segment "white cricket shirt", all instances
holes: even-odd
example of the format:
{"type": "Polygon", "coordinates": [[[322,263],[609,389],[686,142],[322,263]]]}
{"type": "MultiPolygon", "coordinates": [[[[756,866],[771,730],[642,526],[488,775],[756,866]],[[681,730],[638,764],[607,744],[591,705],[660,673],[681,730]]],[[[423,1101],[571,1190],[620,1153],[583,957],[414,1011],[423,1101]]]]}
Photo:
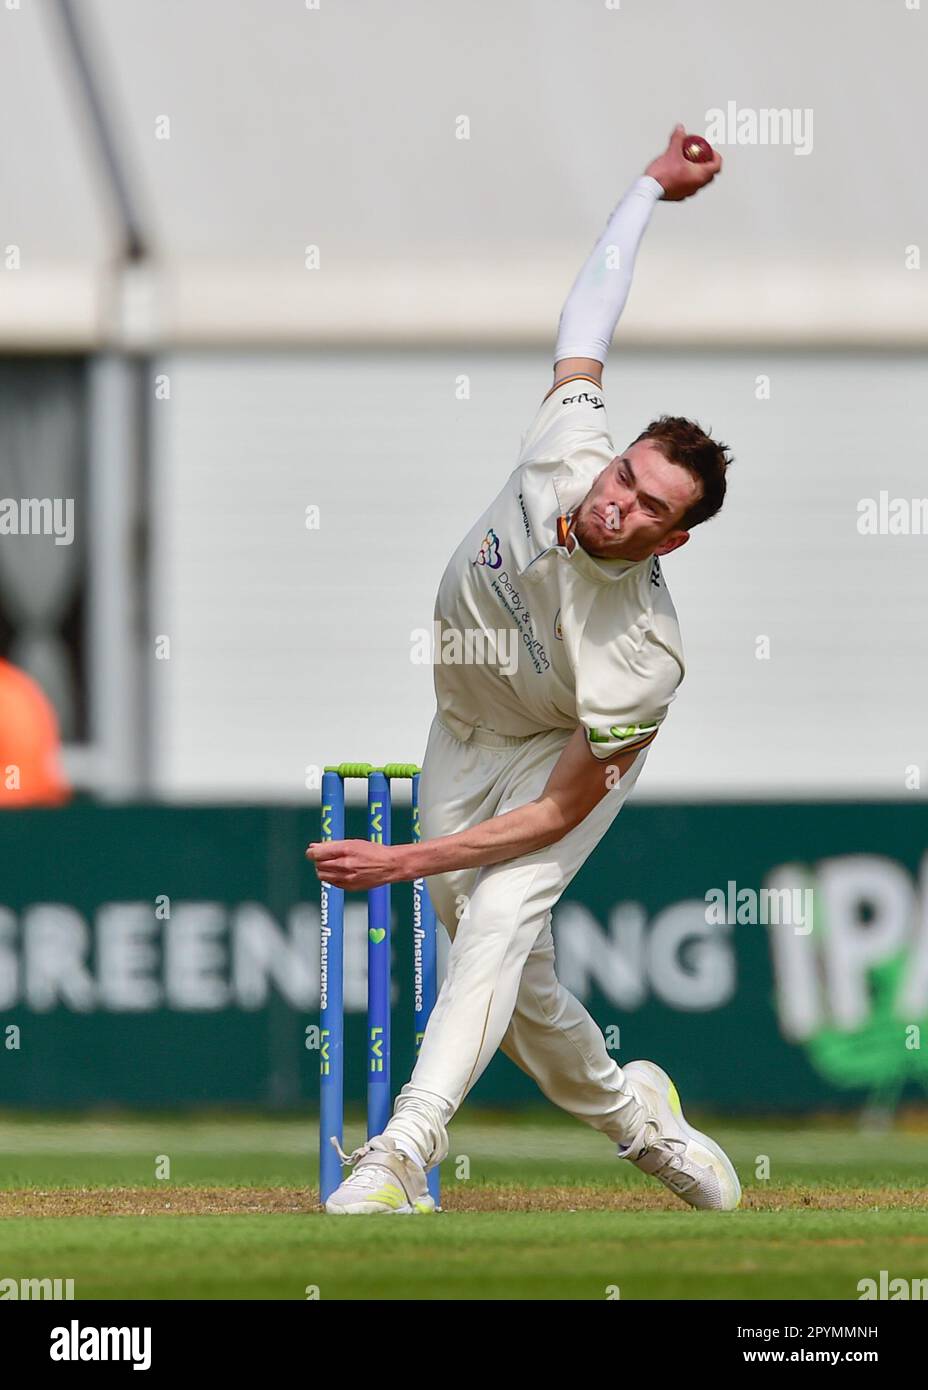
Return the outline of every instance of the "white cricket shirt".
{"type": "Polygon", "coordinates": [[[449,729],[466,740],[474,727],[509,736],[526,736],[551,729],[585,727],[593,753],[602,758],[646,746],[655,736],[685,671],[678,620],[657,557],[638,562],[595,559],[576,544],[571,552],[559,540],[558,518],[567,518],[616,454],[609,434],[602,389],[587,378],[573,377],[547,396],[523,442],[518,464],[505,486],[457,548],[442,578],[436,601],[435,683],[439,715],[449,729]]]}

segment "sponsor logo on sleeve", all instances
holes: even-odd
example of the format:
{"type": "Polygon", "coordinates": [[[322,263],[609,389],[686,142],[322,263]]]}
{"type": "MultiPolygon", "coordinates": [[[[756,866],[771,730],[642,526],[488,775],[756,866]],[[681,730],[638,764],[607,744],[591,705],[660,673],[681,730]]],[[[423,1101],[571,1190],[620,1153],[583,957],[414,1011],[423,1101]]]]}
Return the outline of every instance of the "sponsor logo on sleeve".
{"type": "Polygon", "coordinates": [[[638,724],[626,726],[613,725],[606,729],[595,728],[588,730],[589,742],[594,743],[607,743],[611,742],[634,743],[656,732],[659,725],[655,722],[647,725],[638,724]]]}
{"type": "Polygon", "coordinates": [[[587,392],[582,393],[568,397],[562,398],[561,405],[566,406],[574,404],[587,403],[597,410],[604,409],[604,402],[602,398],[594,394],[587,392]]]}

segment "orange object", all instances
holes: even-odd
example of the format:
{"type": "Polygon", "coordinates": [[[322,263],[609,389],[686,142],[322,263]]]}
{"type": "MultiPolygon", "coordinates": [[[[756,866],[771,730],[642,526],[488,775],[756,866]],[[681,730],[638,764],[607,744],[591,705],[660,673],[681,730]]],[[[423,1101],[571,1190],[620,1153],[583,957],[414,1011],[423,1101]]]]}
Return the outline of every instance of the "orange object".
{"type": "Polygon", "coordinates": [[[29,675],[0,658],[0,809],[15,809],[19,807],[60,805],[70,798],[71,791],[60,769],[60,741],[57,719],[52,705],[40,687],[29,675]]]}

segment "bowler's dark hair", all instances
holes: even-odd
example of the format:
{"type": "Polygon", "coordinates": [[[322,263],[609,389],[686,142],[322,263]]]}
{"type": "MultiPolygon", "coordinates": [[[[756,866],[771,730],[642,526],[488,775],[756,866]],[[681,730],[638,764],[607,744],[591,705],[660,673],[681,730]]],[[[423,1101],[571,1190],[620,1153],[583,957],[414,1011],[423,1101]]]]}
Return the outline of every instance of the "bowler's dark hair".
{"type": "Polygon", "coordinates": [[[711,438],[698,424],[685,418],[664,415],[650,423],[633,443],[646,440],[657,446],[669,461],[687,468],[702,484],[702,495],[684,515],[678,524],[680,529],[688,530],[715,515],[722,507],[726,493],[726,472],[733,460],[728,446],[711,438]]]}

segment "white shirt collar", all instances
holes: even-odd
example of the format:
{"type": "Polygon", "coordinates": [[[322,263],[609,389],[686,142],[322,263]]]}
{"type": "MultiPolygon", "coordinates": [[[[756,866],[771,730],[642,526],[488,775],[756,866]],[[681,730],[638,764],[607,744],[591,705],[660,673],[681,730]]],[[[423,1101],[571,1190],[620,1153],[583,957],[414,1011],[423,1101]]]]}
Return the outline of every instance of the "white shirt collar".
{"type": "MultiPolygon", "coordinates": [[[[566,557],[575,569],[593,582],[602,584],[618,581],[640,565],[650,562],[650,557],[645,561],[631,561],[620,559],[604,559],[589,555],[572,535],[566,546],[556,544],[556,532],[555,528],[555,543],[549,548],[566,557]]],[[[569,517],[587,494],[591,485],[590,480],[572,473],[556,475],[552,480],[560,514],[569,517]]]]}

